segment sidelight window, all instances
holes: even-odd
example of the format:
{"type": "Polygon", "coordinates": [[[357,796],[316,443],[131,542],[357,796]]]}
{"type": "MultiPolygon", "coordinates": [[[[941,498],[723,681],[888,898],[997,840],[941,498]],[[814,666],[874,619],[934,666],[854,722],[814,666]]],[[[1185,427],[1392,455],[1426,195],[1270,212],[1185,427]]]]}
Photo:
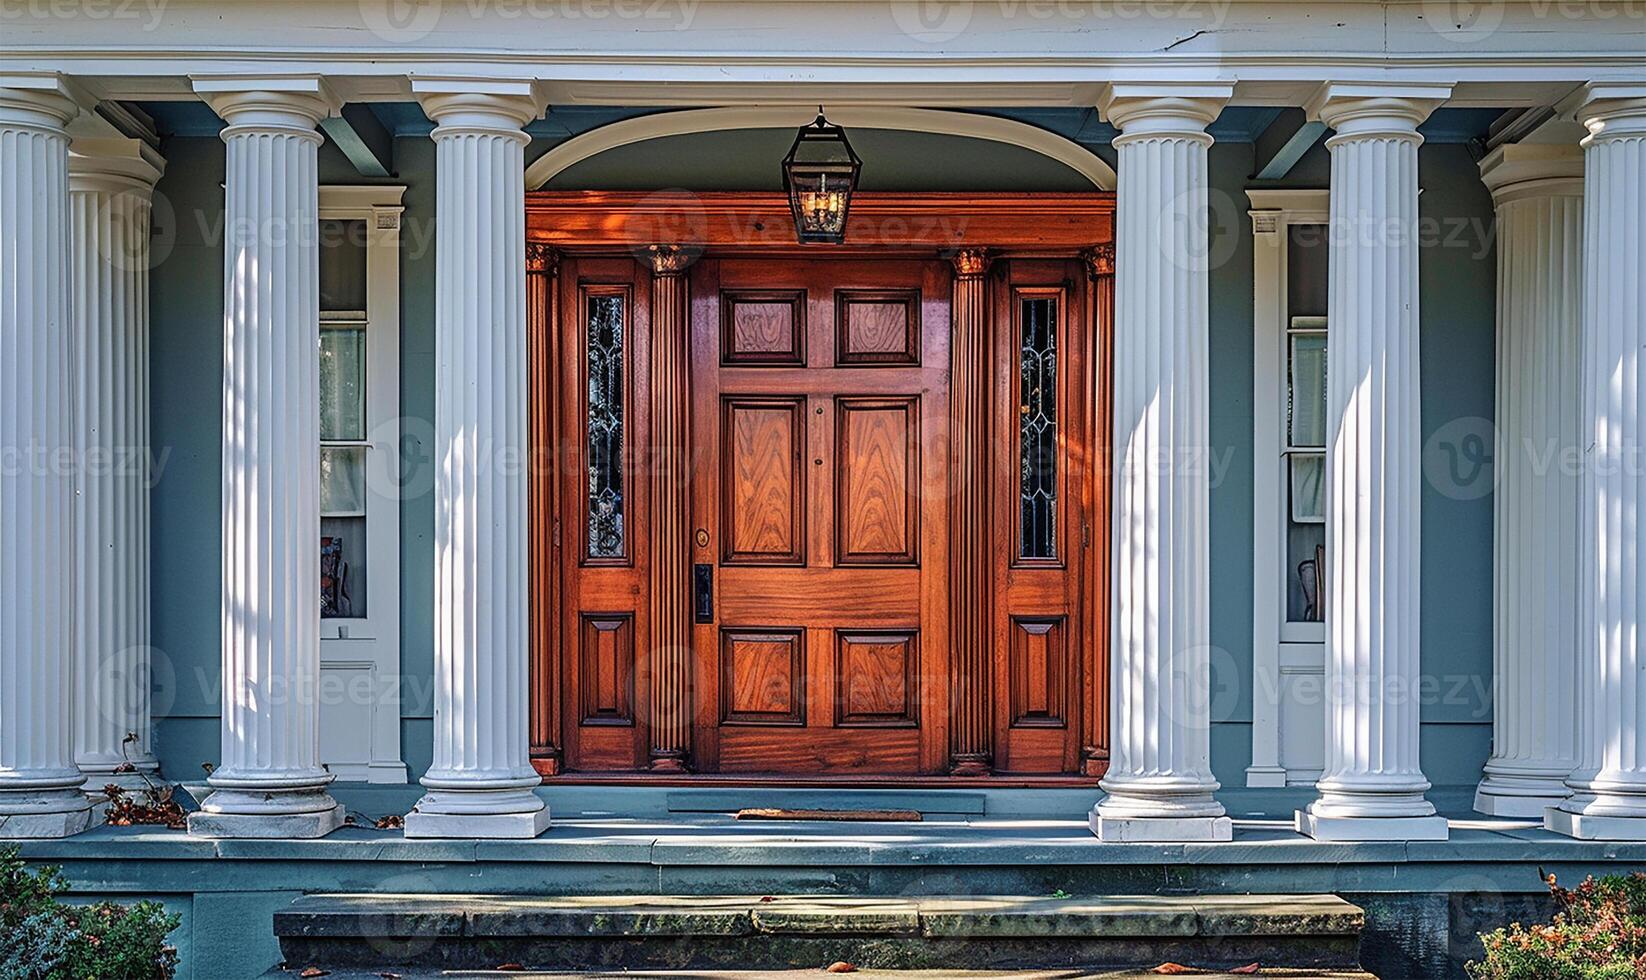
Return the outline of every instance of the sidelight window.
{"type": "Polygon", "coordinates": [[[1020,558],[1056,559],[1058,406],[1057,298],[1042,296],[1022,299],[1019,314],[1019,380],[1020,558]]]}
{"type": "Polygon", "coordinates": [[[587,461],[586,542],[588,557],[596,559],[620,559],[626,556],[626,503],[623,465],[626,416],[625,393],[626,371],[625,296],[620,294],[590,295],[586,300],[586,457],[587,461]]]}

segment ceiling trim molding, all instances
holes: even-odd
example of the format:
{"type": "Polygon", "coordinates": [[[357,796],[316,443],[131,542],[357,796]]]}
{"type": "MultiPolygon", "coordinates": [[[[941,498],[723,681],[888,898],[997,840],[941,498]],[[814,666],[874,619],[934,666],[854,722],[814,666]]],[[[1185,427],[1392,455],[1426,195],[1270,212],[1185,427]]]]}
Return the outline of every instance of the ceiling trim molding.
{"type": "MultiPolygon", "coordinates": [[[[567,168],[608,150],[666,136],[746,129],[795,129],[811,121],[816,112],[815,106],[749,106],[668,111],[617,121],[564,141],[537,159],[526,170],[526,189],[536,190],[567,168]]],[[[1116,186],[1116,174],[1108,164],[1081,145],[1049,131],[1016,120],[976,113],[905,107],[828,105],[830,120],[845,127],[929,133],[969,137],[1018,146],[1060,162],[1089,180],[1098,190],[1113,191],[1116,186]]]]}

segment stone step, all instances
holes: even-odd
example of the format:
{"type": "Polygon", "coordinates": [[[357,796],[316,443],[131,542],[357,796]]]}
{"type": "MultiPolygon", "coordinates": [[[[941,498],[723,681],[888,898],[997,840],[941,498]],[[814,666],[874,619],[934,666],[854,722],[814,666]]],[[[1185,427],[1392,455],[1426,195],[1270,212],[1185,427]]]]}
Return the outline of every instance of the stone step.
{"type": "Polygon", "coordinates": [[[302,897],[273,917],[285,961],[294,968],[392,967],[493,968],[508,962],[530,969],[814,969],[840,960],[873,969],[969,969],[1144,968],[1168,961],[1204,968],[1229,968],[1250,963],[1321,970],[1355,970],[1363,914],[1359,908],[1333,895],[1032,897],[1018,896],[892,897],[866,896],[569,896],[319,894],[302,897]]]}

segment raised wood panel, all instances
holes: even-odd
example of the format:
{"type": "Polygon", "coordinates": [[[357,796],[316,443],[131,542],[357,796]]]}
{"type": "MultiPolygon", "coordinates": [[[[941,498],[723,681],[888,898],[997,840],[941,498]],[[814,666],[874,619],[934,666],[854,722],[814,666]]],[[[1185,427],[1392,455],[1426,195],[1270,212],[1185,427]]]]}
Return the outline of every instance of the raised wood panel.
{"type": "Polygon", "coordinates": [[[866,564],[916,564],[919,506],[919,398],[875,398],[843,396],[836,398],[836,563],[843,565],[866,564]]]}
{"type": "Polygon", "coordinates": [[[837,290],[836,295],[836,363],[841,366],[916,365],[920,364],[919,294],[918,290],[837,290]]]}
{"type": "Polygon", "coordinates": [[[805,460],[804,398],[784,396],[734,396],[722,400],[722,512],[723,561],[727,564],[804,564],[805,460]]]}
{"type": "Polygon", "coordinates": [[[803,366],[805,362],[804,345],[805,331],[805,294],[804,290],[768,291],[726,291],[722,296],[722,364],[745,366],[803,366]]]}
{"type": "Polygon", "coordinates": [[[918,634],[912,631],[874,631],[840,630],[836,634],[836,725],[843,727],[915,727],[918,723],[919,685],[918,634]]]}
{"type": "Polygon", "coordinates": [[[634,625],[632,613],[583,613],[580,618],[579,643],[580,710],[581,722],[586,725],[632,725],[634,720],[633,708],[634,676],[634,625]]]}
{"type": "Polygon", "coordinates": [[[797,629],[742,629],[728,628],[721,631],[721,720],[723,724],[804,726],[805,722],[804,707],[805,674],[804,633],[797,629]]]}
{"type": "Polygon", "coordinates": [[[1009,671],[1011,725],[1015,727],[1063,727],[1067,724],[1069,667],[1064,616],[1054,617],[1012,617],[1010,630],[1009,671]]]}

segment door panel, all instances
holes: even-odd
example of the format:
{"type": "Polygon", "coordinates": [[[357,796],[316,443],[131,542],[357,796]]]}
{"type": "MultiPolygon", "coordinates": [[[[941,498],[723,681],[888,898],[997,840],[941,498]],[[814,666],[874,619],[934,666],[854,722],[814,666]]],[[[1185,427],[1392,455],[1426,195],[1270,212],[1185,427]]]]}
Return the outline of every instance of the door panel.
{"type": "Polygon", "coordinates": [[[715,563],[715,622],[696,626],[696,662],[701,686],[695,752],[698,767],[708,771],[789,774],[915,774],[942,772],[946,663],[921,651],[945,649],[947,607],[940,573],[946,562],[945,461],[925,447],[940,445],[946,428],[949,315],[948,271],[938,262],[821,260],[804,263],[705,258],[692,270],[694,453],[720,464],[695,467],[693,493],[697,529],[694,561],[715,563]]]}

